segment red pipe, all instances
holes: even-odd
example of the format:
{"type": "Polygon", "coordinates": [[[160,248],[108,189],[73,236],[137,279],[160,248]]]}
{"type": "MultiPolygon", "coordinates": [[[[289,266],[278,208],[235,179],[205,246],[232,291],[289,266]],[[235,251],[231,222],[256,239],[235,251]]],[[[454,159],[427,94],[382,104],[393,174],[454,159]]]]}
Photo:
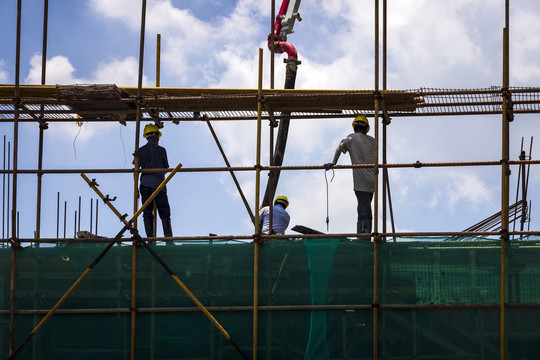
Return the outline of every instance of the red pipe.
{"type": "MultiPolygon", "coordinates": [[[[273,51],[276,53],[282,53],[286,52],[289,58],[297,59],[297,52],[294,46],[290,43],[282,40],[285,40],[280,36],[282,25],[282,19],[286,12],[289,5],[290,0],[283,0],[282,4],[278,13],[276,19],[274,26],[274,40],[273,51]]],[[[268,46],[270,50],[272,50],[271,37],[271,33],[268,37],[268,46]]]]}
{"type": "MultiPolygon", "coordinates": [[[[275,41],[274,44],[274,52],[277,53],[287,53],[288,57],[289,58],[296,59],[298,58],[296,49],[295,48],[291,43],[283,41],[275,41]]],[[[271,37],[269,37],[268,42],[268,46],[270,50],[271,48],[271,37]]]]}
{"type": "Polygon", "coordinates": [[[290,0],[283,0],[282,4],[278,13],[276,17],[276,20],[274,26],[275,39],[283,40],[280,36],[281,29],[282,27],[281,23],[284,16],[287,10],[290,0]]]}

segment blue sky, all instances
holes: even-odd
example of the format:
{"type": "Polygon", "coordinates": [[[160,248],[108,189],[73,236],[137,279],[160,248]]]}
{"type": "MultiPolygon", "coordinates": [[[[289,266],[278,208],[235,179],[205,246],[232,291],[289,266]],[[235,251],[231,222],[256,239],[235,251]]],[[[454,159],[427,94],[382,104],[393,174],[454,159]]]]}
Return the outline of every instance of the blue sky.
{"type": "MultiPolygon", "coordinates": [[[[270,25],[270,1],[250,0],[149,0],[147,5],[143,86],[155,86],[156,34],[161,34],[161,87],[256,88],[258,48],[264,48],[264,87],[269,88],[269,52],[265,44],[270,25]]],[[[504,25],[504,0],[472,1],[389,0],[388,57],[388,89],[445,88],[482,88],[502,85],[502,29],[504,25]]],[[[137,86],[141,1],[130,0],[49,1],[47,84],[77,84],[112,83],[122,86],[137,86]]],[[[288,40],[296,46],[301,61],[296,82],[297,89],[374,89],[373,0],[304,0],[299,8],[303,19],[288,40]]],[[[500,210],[500,168],[483,167],[450,168],[390,169],[390,177],[394,215],[397,231],[460,231],[500,210]]],[[[395,118],[389,128],[389,163],[500,160],[501,116],[439,117],[395,118]]],[[[254,229],[228,172],[220,173],[179,173],[168,186],[173,216],[173,231],[176,236],[252,234],[254,229]]],[[[45,135],[45,169],[131,168],[135,124],[51,124],[45,135]]],[[[511,86],[538,86],[540,82],[540,3],[523,0],[511,1],[510,36],[511,86]]],[[[330,161],[338,142],[351,132],[349,119],[292,121],[284,165],[317,165],[330,161]]],[[[63,232],[63,208],[67,201],[67,235],[72,237],[74,212],[78,207],[78,196],[82,197],[81,229],[88,230],[90,219],[90,200],[98,198],[78,175],[45,175],[43,183],[42,237],[56,237],[57,192],[61,198],[61,236],[63,232]]],[[[277,192],[288,195],[290,202],[291,226],[299,224],[326,231],[326,191],[323,171],[283,171],[277,192]]],[[[217,167],[225,164],[205,123],[183,122],[178,125],[166,123],[160,143],[167,148],[171,166],[180,162],[186,167],[217,167]]],[[[22,84],[40,84],[43,0],[23,0],[20,79],[22,84]]],[[[232,166],[252,166],[255,162],[256,128],[253,122],[215,122],[214,127],[232,166]]],[[[355,232],[356,206],[350,170],[339,170],[329,187],[330,232],[355,232]]],[[[16,1],[3,1],[0,5],[1,28],[0,83],[14,84],[15,74],[16,1]]],[[[97,180],[103,193],[118,197],[115,203],[121,213],[133,214],[133,175],[88,174],[97,180]]],[[[32,237],[35,226],[36,175],[20,175],[18,197],[22,238],[32,237]]],[[[511,159],[518,159],[522,137],[528,150],[531,136],[535,136],[540,128],[537,115],[518,115],[511,125],[511,159]]],[[[20,127],[19,169],[37,168],[38,125],[24,123],[20,127]]],[[[100,202],[98,234],[113,237],[120,228],[120,221],[100,202]]],[[[535,211],[540,175],[533,165],[529,182],[529,198],[533,199],[531,229],[538,229],[535,211]]],[[[237,173],[245,194],[253,208],[255,179],[254,173],[237,173]]],[[[283,88],[285,54],[275,56],[275,87],[283,88]]],[[[268,163],[268,126],[263,126],[263,163],[268,163]]],[[[1,133],[12,143],[13,126],[1,123],[1,133]]],[[[516,167],[511,174],[511,202],[515,200],[516,167]]],[[[348,156],[341,156],[340,164],[349,164],[348,156]]],[[[532,159],[538,159],[538,150],[533,147],[532,159]]]]}

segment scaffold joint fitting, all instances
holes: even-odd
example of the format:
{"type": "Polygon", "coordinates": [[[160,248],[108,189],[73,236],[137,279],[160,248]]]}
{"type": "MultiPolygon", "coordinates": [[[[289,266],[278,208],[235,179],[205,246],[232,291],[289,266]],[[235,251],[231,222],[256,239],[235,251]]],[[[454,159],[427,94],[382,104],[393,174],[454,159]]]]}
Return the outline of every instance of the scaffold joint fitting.
{"type": "Polygon", "coordinates": [[[12,237],[11,239],[10,237],[9,242],[13,248],[18,249],[22,248],[21,247],[21,245],[19,241],[15,240],[12,237]]]}
{"type": "Polygon", "coordinates": [[[111,202],[116,200],[117,199],[116,195],[114,198],[110,198],[108,193],[103,200],[106,204],[106,202],[111,202]]]}
{"type": "Polygon", "coordinates": [[[379,242],[379,243],[383,242],[383,239],[380,234],[381,233],[375,232],[372,235],[372,236],[374,240],[374,242],[379,242]]]}
{"type": "Polygon", "coordinates": [[[257,233],[253,235],[253,239],[254,239],[253,241],[258,244],[262,244],[263,243],[263,239],[262,238],[261,233],[257,233]]]}

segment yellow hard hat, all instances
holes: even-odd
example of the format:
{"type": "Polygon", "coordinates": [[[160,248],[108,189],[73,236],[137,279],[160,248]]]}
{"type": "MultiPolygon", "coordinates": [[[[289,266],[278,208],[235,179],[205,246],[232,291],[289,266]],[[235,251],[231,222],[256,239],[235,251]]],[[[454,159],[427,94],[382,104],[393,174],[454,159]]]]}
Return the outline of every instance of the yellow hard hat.
{"type": "Polygon", "coordinates": [[[363,115],[357,115],[353,121],[352,124],[353,128],[361,123],[365,123],[367,127],[366,133],[370,131],[369,130],[370,128],[368,119],[363,115]]]}
{"type": "Polygon", "coordinates": [[[289,204],[289,202],[286,196],[284,195],[281,195],[277,196],[274,202],[274,206],[275,205],[278,203],[282,204],[286,207],[283,208],[287,208],[289,204]]]}
{"type": "Polygon", "coordinates": [[[153,124],[146,124],[143,131],[143,136],[146,137],[147,137],[148,134],[155,133],[157,132],[161,138],[162,134],[157,126],[153,124]]]}

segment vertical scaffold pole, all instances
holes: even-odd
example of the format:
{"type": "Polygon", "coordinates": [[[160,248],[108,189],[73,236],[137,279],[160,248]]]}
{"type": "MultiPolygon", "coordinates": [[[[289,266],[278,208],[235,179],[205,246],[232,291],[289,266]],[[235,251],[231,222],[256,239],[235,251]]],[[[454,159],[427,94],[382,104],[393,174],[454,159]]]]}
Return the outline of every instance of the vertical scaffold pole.
{"type": "MultiPolygon", "coordinates": [[[[43,167],[43,149],[44,131],[46,127],[44,123],[40,123],[39,128],[38,160],[37,188],[36,209],[36,225],[35,238],[39,240],[40,236],[41,210],[42,188],[42,177],[44,175],[40,172],[43,167]]],[[[43,30],[42,53],[42,62],[41,85],[45,85],[46,81],[46,68],[47,46],[48,20],[48,0],[44,0],[44,11],[43,30]]],[[[40,118],[44,120],[44,106],[43,103],[40,107],[40,118]]],[[[36,246],[39,246],[40,242],[36,242],[36,246]]]]}
{"type": "MultiPolygon", "coordinates": [[[[161,47],[161,34],[157,34],[156,39],[156,79],[155,86],[160,88],[160,69],[161,47]]],[[[150,347],[151,351],[150,356],[150,360],[155,360],[155,354],[155,315],[156,315],[153,311],[151,314],[150,337],[150,347]]],[[[152,274],[151,289],[151,306],[155,308],[156,294],[156,273],[155,262],[152,262],[152,266],[151,270],[152,274]]],[[[156,205],[154,201],[154,227],[153,225],[154,232],[153,236],[156,237],[157,227],[157,222],[156,205]]]]}
{"type": "Polygon", "coordinates": [[[252,359],[257,360],[258,342],[258,281],[259,259],[259,242],[260,238],[259,213],[260,182],[261,162],[261,145],[262,93],[263,52],[262,48],[259,48],[258,81],[257,118],[257,141],[256,176],[255,199],[255,234],[257,235],[254,240],[254,270],[253,293],[253,354],[252,359]]]}
{"type": "Polygon", "coordinates": [[[14,350],[14,323],[15,301],[15,269],[16,235],[16,224],[17,186],[17,156],[18,136],[19,102],[20,60],[21,25],[21,14],[22,0],[17,0],[17,21],[16,40],[15,83],[14,106],[14,112],[13,167],[13,179],[12,202],[12,227],[11,256],[10,279],[10,326],[9,352],[10,356],[14,350]]]}
{"type": "Polygon", "coordinates": [[[379,328],[378,320],[379,316],[378,299],[378,251],[379,247],[378,226],[378,135],[379,129],[378,125],[379,115],[379,103],[380,99],[379,88],[379,16],[379,0],[375,0],[375,33],[374,56],[375,60],[374,69],[375,88],[374,115],[374,136],[375,140],[374,147],[374,184],[373,215],[373,234],[374,258],[373,277],[374,281],[373,296],[373,359],[378,360],[378,336],[379,328]]]}
{"type": "MultiPolygon", "coordinates": [[[[138,198],[139,158],[138,151],[139,147],[139,143],[142,99],[143,62],[144,58],[145,20],[146,22],[146,0],[143,0],[141,8],[140,44],[137,96],[136,128],[135,135],[135,157],[134,161],[135,165],[134,180],[134,214],[137,210],[138,198]]],[[[136,357],[136,302],[137,270],[137,250],[136,241],[134,238],[132,246],[132,286],[131,317],[131,359],[134,360],[136,357]]],[[[133,225],[136,230],[137,228],[137,220],[135,217],[133,225]]]]}
{"type": "MultiPolygon", "coordinates": [[[[267,347],[266,356],[267,360],[271,359],[272,320],[271,322],[272,315],[272,311],[267,312],[266,349],[267,347]]],[[[275,50],[274,46],[270,46],[270,60],[269,83],[270,89],[275,89],[275,50]]],[[[275,8],[276,5],[275,0],[271,0],[270,25],[270,40],[273,45],[275,42],[275,17],[276,19],[275,8]]],[[[274,151],[274,126],[270,123],[269,129],[270,131],[270,150],[269,157],[271,166],[273,165],[274,151]]],[[[269,229],[273,229],[273,208],[270,206],[272,213],[269,220],[270,220],[269,229]]],[[[273,183],[273,174],[270,170],[269,177],[269,181],[273,183]]],[[[270,199],[269,205],[272,204],[273,199],[270,199]]]]}
{"type": "Polygon", "coordinates": [[[507,272],[506,267],[507,263],[506,252],[506,248],[509,237],[508,233],[509,227],[509,151],[509,119],[508,115],[509,67],[509,0],[505,1],[505,27],[503,30],[503,82],[502,99],[503,103],[502,120],[502,135],[501,198],[501,251],[500,308],[500,360],[506,359],[506,295],[506,282],[507,272]]]}
{"type": "MultiPolygon", "coordinates": [[[[387,1],[383,0],[383,20],[382,49],[383,53],[382,68],[382,89],[385,90],[387,89],[387,44],[387,1]]],[[[388,175],[387,168],[383,168],[382,181],[382,232],[386,234],[387,230],[387,191],[388,175]]],[[[387,165],[387,119],[383,120],[382,139],[382,163],[387,165]]]]}

